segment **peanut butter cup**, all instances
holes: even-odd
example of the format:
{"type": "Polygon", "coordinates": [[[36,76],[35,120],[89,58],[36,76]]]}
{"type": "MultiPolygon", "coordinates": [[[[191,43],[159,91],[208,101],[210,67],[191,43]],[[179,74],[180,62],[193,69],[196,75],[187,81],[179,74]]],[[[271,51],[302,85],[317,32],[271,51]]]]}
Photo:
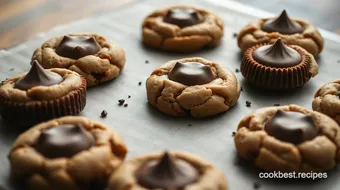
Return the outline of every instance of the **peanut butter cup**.
{"type": "Polygon", "coordinates": [[[257,86],[269,89],[282,90],[292,89],[303,86],[310,78],[315,76],[318,72],[318,66],[313,56],[304,49],[298,46],[293,45],[287,46],[279,37],[274,44],[267,44],[257,45],[250,48],[245,52],[241,65],[241,73],[249,82],[257,86]]]}
{"type": "Polygon", "coordinates": [[[279,17],[267,20],[263,25],[262,30],[268,32],[278,32],[282,34],[287,34],[302,33],[303,31],[303,27],[297,22],[289,18],[288,14],[287,13],[284,9],[279,17]]]}
{"type": "Polygon", "coordinates": [[[193,9],[189,8],[183,8],[176,8],[168,10],[163,20],[164,22],[176,25],[182,28],[189,26],[191,26],[199,23],[202,22],[202,15],[197,11],[193,9]]]}
{"type": "Polygon", "coordinates": [[[85,56],[90,55],[96,54],[101,48],[101,47],[93,36],[69,36],[65,35],[58,46],[56,48],[56,53],[61,56],[70,58],[74,59],[78,59],[85,56]]]}

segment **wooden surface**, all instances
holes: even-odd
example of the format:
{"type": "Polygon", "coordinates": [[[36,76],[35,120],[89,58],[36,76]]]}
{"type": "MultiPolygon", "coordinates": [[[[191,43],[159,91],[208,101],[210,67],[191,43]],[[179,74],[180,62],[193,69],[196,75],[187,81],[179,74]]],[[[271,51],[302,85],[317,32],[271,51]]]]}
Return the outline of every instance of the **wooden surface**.
{"type": "MultiPolygon", "coordinates": [[[[57,25],[68,23],[83,18],[111,11],[114,8],[121,5],[135,0],[0,0],[0,48],[7,48],[13,46],[31,38],[38,34],[40,32],[45,32],[57,25]]],[[[274,0],[270,1],[260,0],[235,0],[237,1],[257,7],[272,12],[280,12],[283,8],[287,9],[290,15],[308,20],[317,26],[334,32],[339,32],[340,24],[340,12],[337,10],[340,5],[340,0],[305,0],[301,1],[291,0],[274,0]]]]}

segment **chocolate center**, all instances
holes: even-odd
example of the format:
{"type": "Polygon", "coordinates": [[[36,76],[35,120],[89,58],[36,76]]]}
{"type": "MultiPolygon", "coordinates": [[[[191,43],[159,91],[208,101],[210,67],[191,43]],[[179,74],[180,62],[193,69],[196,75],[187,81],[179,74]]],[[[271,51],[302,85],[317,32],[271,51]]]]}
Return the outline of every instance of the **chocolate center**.
{"type": "Polygon", "coordinates": [[[300,53],[295,50],[285,45],[280,38],[273,44],[271,45],[265,45],[258,48],[253,52],[253,56],[254,60],[261,64],[272,67],[278,68],[282,68],[291,67],[300,64],[302,59],[300,53]]]}
{"type": "Polygon", "coordinates": [[[197,62],[187,62],[183,63],[177,62],[173,68],[168,75],[169,79],[186,85],[199,85],[208,83],[215,79],[216,77],[215,73],[212,71],[210,66],[197,62]]]}
{"type": "Polygon", "coordinates": [[[182,28],[185,27],[194,25],[199,23],[202,22],[202,16],[200,13],[193,9],[187,8],[176,8],[168,11],[163,19],[164,22],[176,25],[182,28]]]}
{"type": "Polygon", "coordinates": [[[295,21],[290,19],[285,10],[283,10],[283,11],[279,17],[272,19],[267,20],[263,25],[262,28],[263,31],[270,32],[278,32],[282,34],[288,34],[301,33],[303,32],[303,28],[300,24],[295,21]]]}
{"type": "Polygon", "coordinates": [[[192,166],[187,162],[183,160],[177,159],[172,157],[169,153],[165,152],[160,160],[154,160],[150,161],[145,164],[140,169],[137,173],[137,180],[140,185],[146,188],[151,189],[157,188],[164,189],[176,189],[185,187],[185,186],[195,182],[199,176],[199,172],[192,166]]]}
{"type": "Polygon", "coordinates": [[[66,57],[73,59],[78,59],[85,56],[89,55],[93,55],[97,53],[101,48],[101,47],[93,36],[64,36],[62,40],[56,49],[56,53],[61,56],[66,57]]]}
{"type": "Polygon", "coordinates": [[[19,79],[15,82],[14,87],[23,90],[27,90],[32,88],[36,86],[49,86],[58,84],[62,82],[63,81],[63,77],[62,77],[58,74],[45,69],[37,62],[39,61],[34,60],[32,64],[32,66],[29,72],[24,76],[19,79]]]}
{"type": "Polygon", "coordinates": [[[295,144],[299,144],[306,141],[314,139],[318,134],[318,130],[315,126],[311,115],[307,115],[297,112],[286,112],[279,109],[275,114],[270,120],[266,122],[264,129],[268,134],[278,139],[283,141],[288,142],[295,144]]]}
{"type": "Polygon", "coordinates": [[[35,144],[35,149],[46,157],[50,158],[71,157],[76,154],[82,151],[86,150],[90,148],[95,144],[95,140],[92,134],[87,131],[83,126],[79,125],[64,124],[64,125],[57,126],[47,129],[43,130],[40,135],[35,144]]]}

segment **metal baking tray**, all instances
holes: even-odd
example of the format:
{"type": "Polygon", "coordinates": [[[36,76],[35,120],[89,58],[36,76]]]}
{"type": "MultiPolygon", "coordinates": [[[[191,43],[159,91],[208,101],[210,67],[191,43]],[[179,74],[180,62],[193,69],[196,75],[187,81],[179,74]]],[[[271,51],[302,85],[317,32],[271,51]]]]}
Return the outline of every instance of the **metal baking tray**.
{"type": "MultiPolygon", "coordinates": [[[[325,39],[325,49],[317,59],[319,66],[319,74],[301,88],[288,92],[273,92],[260,90],[248,85],[240,73],[235,73],[243,89],[237,104],[226,113],[207,119],[195,119],[191,117],[177,118],[162,114],[148,104],[146,97],[145,82],[147,78],[154,69],[169,60],[197,56],[216,62],[234,71],[240,67],[241,54],[234,33],[236,33],[250,21],[258,17],[271,16],[274,15],[230,0],[186,0],[185,4],[200,6],[214,11],[224,19],[225,25],[225,35],[220,46],[215,48],[191,54],[179,54],[159,52],[145,47],[141,44],[141,22],[150,12],[157,8],[177,4],[183,4],[182,0],[169,0],[165,1],[153,0],[140,0],[99,16],[78,21],[70,24],[57,27],[46,33],[40,34],[33,39],[7,50],[0,50],[0,80],[28,70],[31,56],[35,48],[39,47],[44,41],[54,36],[78,32],[99,33],[116,42],[125,50],[127,59],[126,66],[120,76],[113,81],[88,89],[87,105],[81,114],[92,119],[102,121],[119,132],[125,140],[129,149],[128,158],[146,153],[165,150],[182,150],[191,152],[201,156],[210,161],[216,167],[223,171],[231,189],[244,190],[254,188],[254,184],[259,185],[261,190],[281,190],[285,189],[296,190],[306,189],[310,190],[329,189],[340,189],[339,171],[335,169],[328,171],[328,179],[312,180],[290,180],[260,179],[257,174],[262,171],[257,169],[250,163],[240,160],[235,149],[232,134],[236,130],[238,122],[246,115],[259,108],[276,104],[297,104],[310,109],[315,91],[324,83],[339,78],[340,54],[340,37],[335,34],[322,30],[321,32],[325,39]],[[118,99],[125,99],[128,107],[118,106],[118,99]],[[104,119],[100,117],[100,112],[105,109],[109,115],[104,119]],[[246,107],[245,101],[251,101],[251,107],[246,107]],[[141,81],[142,85],[137,84],[141,81]]],[[[9,190],[15,189],[8,179],[9,173],[9,163],[7,159],[7,155],[11,145],[20,132],[12,130],[13,126],[4,124],[0,119],[0,185],[9,190]]]]}

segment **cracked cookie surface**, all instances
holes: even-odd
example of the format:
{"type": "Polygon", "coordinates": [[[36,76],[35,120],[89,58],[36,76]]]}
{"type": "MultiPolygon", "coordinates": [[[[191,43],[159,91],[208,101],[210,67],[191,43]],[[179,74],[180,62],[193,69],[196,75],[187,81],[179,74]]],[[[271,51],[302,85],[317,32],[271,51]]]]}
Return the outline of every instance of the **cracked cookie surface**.
{"type": "Polygon", "coordinates": [[[196,7],[186,6],[171,6],[166,8],[155,10],[154,12],[147,16],[142,25],[142,33],[143,43],[153,48],[167,51],[187,53],[192,52],[198,51],[205,47],[210,47],[218,45],[221,40],[223,36],[223,31],[224,25],[222,19],[216,15],[204,9],[196,7]],[[198,12],[202,17],[202,21],[199,23],[185,27],[181,27],[177,25],[165,22],[163,19],[169,11],[175,9],[191,9],[198,12]]]}
{"type": "MultiPolygon", "coordinates": [[[[69,190],[83,190],[88,189],[94,183],[98,184],[105,183],[108,177],[121,163],[124,159],[127,152],[127,149],[122,139],[117,132],[113,131],[103,124],[83,117],[68,116],[48,121],[35,126],[30,129],[19,136],[14,143],[9,154],[9,159],[11,167],[11,174],[14,179],[25,183],[27,189],[52,190],[68,189],[69,190]],[[37,140],[41,137],[42,131],[59,127],[62,125],[69,125],[72,124],[82,125],[85,131],[93,136],[95,144],[90,148],[77,153],[70,157],[48,158],[41,153],[35,148],[37,140]]],[[[78,140],[75,137],[73,141],[78,140]]]]}
{"type": "Polygon", "coordinates": [[[116,44],[112,42],[107,41],[103,36],[96,34],[70,34],[62,36],[55,37],[45,42],[41,47],[36,49],[33,54],[32,60],[37,60],[45,68],[66,68],[74,71],[80,74],[86,78],[88,86],[93,86],[105,82],[112,80],[117,77],[118,77],[125,64],[125,51],[116,44]],[[93,54],[85,55],[77,59],[62,56],[56,53],[56,50],[59,46],[65,36],[76,37],[89,37],[94,38],[96,43],[100,45],[99,51],[93,54]]]}
{"type": "Polygon", "coordinates": [[[155,70],[153,72],[147,80],[146,85],[148,102],[162,112],[174,116],[183,116],[189,113],[193,116],[199,118],[211,116],[226,111],[236,103],[240,95],[240,86],[234,74],[228,69],[224,68],[218,64],[204,59],[196,57],[197,58],[187,58],[169,61],[155,70]],[[183,63],[192,62],[197,62],[209,66],[216,77],[210,82],[205,84],[189,86],[169,79],[168,75],[175,66],[177,62],[183,63]]]}
{"type": "Polygon", "coordinates": [[[259,109],[242,119],[238,125],[238,129],[235,135],[234,140],[236,148],[241,157],[248,160],[252,160],[256,166],[267,171],[278,171],[289,172],[293,171],[300,172],[308,172],[313,171],[318,172],[328,170],[336,166],[336,164],[340,162],[340,129],[337,123],[327,116],[318,112],[308,110],[302,107],[295,105],[288,105],[290,106],[268,107],[259,109]],[[298,144],[295,144],[279,140],[273,136],[270,135],[264,130],[266,122],[273,118],[278,110],[289,112],[298,112],[307,115],[311,115],[314,126],[318,129],[319,133],[316,137],[298,144]]]}

